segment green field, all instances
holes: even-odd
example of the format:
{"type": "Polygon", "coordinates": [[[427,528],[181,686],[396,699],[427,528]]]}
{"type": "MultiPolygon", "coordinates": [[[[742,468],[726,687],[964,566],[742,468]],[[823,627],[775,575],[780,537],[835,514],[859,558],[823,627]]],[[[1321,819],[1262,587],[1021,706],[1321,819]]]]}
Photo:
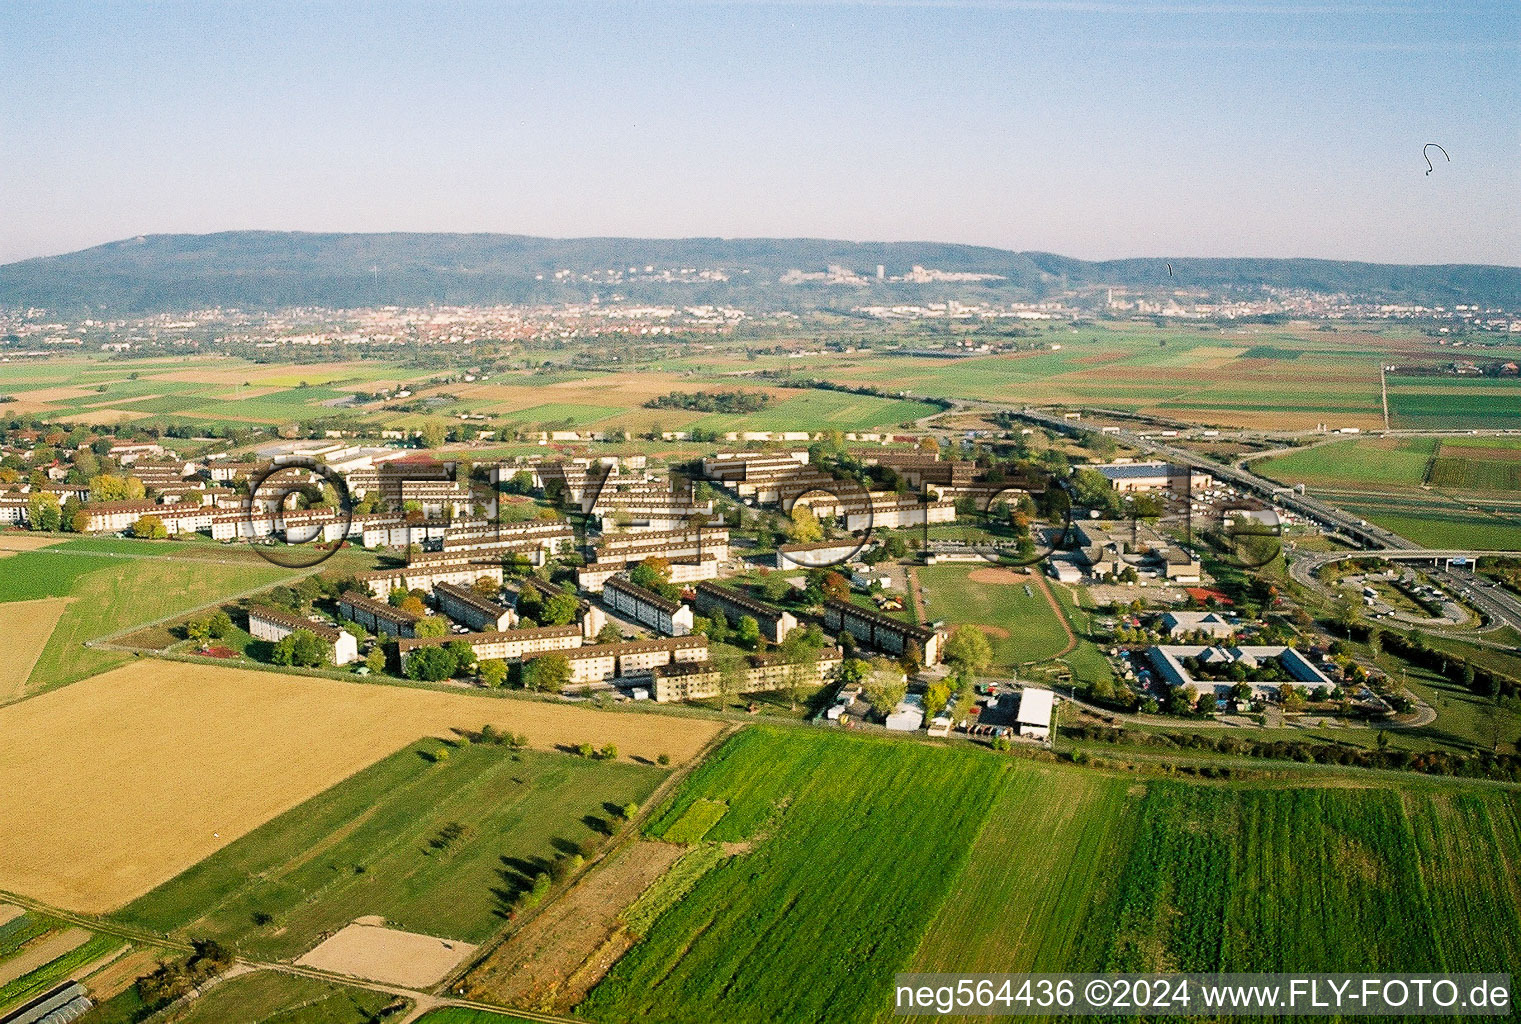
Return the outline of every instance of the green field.
{"type": "Polygon", "coordinates": [[[1521,382],[1515,379],[1433,378],[1390,378],[1388,391],[1392,427],[1411,429],[1477,429],[1514,427],[1521,418],[1521,382]]]}
{"type": "MultiPolygon", "coordinates": [[[[392,995],[271,971],[257,971],[223,981],[209,988],[203,995],[152,1015],[153,1024],[275,1024],[371,1024],[382,1019],[377,1013],[402,1001],[392,995]]],[[[80,1019],[80,1024],[133,1024],[146,1009],[131,988],[80,1019]]]]}
{"type": "Polygon", "coordinates": [[[1010,672],[1018,665],[1047,660],[1061,652],[1068,641],[1062,622],[1045,597],[1036,579],[1030,578],[1028,597],[1023,584],[986,584],[969,582],[967,576],[981,566],[966,563],[919,567],[917,571],[931,620],[945,619],[949,625],[972,624],[994,627],[990,637],[994,658],[989,670],[995,672],[1010,672]],[[1006,632],[1007,637],[997,635],[998,630],[1006,632]]]}
{"type": "Polygon", "coordinates": [[[993,754],[827,734],[752,729],[735,738],[699,769],[647,826],[652,837],[664,836],[698,799],[724,800],[730,809],[705,838],[751,845],[714,868],[661,916],[577,1011],[594,1020],[736,1021],[888,1019],[893,972],[1427,970],[1516,972],[1521,966],[1521,798],[1515,790],[1327,779],[1330,784],[1173,782],[1001,758],[993,754]]]}
{"type": "Polygon", "coordinates": [[[749,851],[722,861],[656,921],[646,938],[620,961],[579,1010],[590,1018],[612,1022],[652,1017],[671,1022],[862,1020],[870,1016],[953,883],[1009,765],[993,757],[910,744],[855,740],[847,736],[748,729],[695,770],[679,794],[652,819],[648,832],[663,837],[698,799],[725,800],[729,811],[704,836],[709,841],[755,844],[749,851]]]}
{"type": "Polygon", "coordinates": [[[82,576],[109,566],[108,562],[86,555],[69,555],[42,549],[19,553],[3,559],[0,568],[0,602],[21,601],[70,595],[82,576]]]}
{"type": "Polygon", "coordinates": [[[1417,487],[1425,481],[1428,467],[1438,445],[1433,438],[1373,438],[1369,437],[1329,442],[1276,457],[1253,461],[1252,468],[1258,473],[1286,484],[1302,483],[1311,486],[1345,486],[1368,485],[1417,487]]]}
{"type": "MultiPolygon", "coordinates": [[[[35,560],[25,588],[47,587],[46,594],[76,597],[64,612],[37,661],[26,686],[33,692],[92,675],[127,659],[126,653],[84,647],[85,641],[109,635],[136,624],[187,611],[247,590],[271,585],[292,576],[292,572],[262,562],[224,565],[200,560],[53,554],[39,550],[3,560],[11,565],[22,559],[35,560]],[[67,580],[66,588],[54,580],[67,580]]],[[[0,579],[8,588],[12,577],[7,568],[0,570],[0,579]]],[[[6,589],[6,600],[15,600],[12,590],[6,589]]]]}
{"type": "Polygon", "coordinates": [[[440,762],[423,757],[441,746],[435,739],[403,749],[255,830],[117,912],[118,920],[159,932],[215,938],[255,957],[295,957],[357,917],[379,914],[405,930],[478,943],[503,926],[511,900],[560,853],[613,827],[617,819],[607,808],[643,801],[666,774],[663,769],[626,762],[601,762],[558,754],[520,752],[495,744],[464,744],[440,762]],[[451,822],[464,828],[455,840],[443,839],[451,822]]]}
{"type": "Polygon", "coordinates": [[[861,431],[894,426],[939,412],[939,407],[925,402],[891,399],[824,390],[782,390],[768,407],[758,412],[740,415],[712,414],[697,421],[696,426],[713,430],[824,430],[861,431]]]}

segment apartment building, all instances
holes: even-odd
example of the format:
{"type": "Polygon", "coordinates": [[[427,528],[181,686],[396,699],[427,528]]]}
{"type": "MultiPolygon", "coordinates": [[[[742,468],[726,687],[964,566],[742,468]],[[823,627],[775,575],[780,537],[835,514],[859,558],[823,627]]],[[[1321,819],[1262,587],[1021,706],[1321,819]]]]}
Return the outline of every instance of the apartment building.
{"type": "Polygon", "coordinates": [[[354,591],[347,591],[339,598],[338,605],[340,616],[352,620],[372,633],[407,638],[414,636],[414,628],[420,617],[354,591]]]}
{"type": "Polygon", "coordinates": [[[440,612],[456,622],[472,630],[498,632],[511,629],[517,622],[516,613],[484,597],[471,588],[440,581],[433,586],[433,596],[435,605],[440,612]]]}
{"type": "Polygon", "coordinates": [[[583,639],[579,627],[571,625],[461,634],[452,634],[436,637],[397,640],[397,648],[403,672],[411,653],[426,646],[439,646],[455,642],[463,642],[470,647],[478,661],[497,659],[512,662],[550,651],[561,651],[581,647],[583,639]]]}
{"type": "MultiPolygon", "coordinates": [[[[737,685],[740,693],[769,691],[796,685],[810,688],[823,685],[842,663],[844,653],[838,648],[827,648],[819,652],[816,660],[811,663],[791,663],[778,653],[752,655],[746,658],[737,685]]],[[[723,677],[717,666],[710,662],[692,662],[658,667],[653,670],[651,688],[653,698],[658,702],[666,702],[707,699],[723,693],[723,677]]]]}
{"type": "Polygon", "coordinates": [[[667,665],[705,662],[710,654],[706,638],[699,636],[680,636],[639,641],[589,645],[563,651],[570,665],[570,684],[577,685],[601,683],[609,680],[646,677],[659,668],[667,665]]]}
{"type": "Polygon", "coordinates": [[[752,597],[739,590],[709,581],[696,584],[694,605],[697,612],[709,616],[720,610],[731,623],[745,616],[753,617],[759,626],[762,636],[773,643],[781,643],[790,631],[798,626],[796,618],[790,613],[752,597]]]}
{"type": "Polygon", "coordinates": [[[255,638],[274,643],[284,639],[298,630],[308,630],[330,647],[333,664],[340,666],[356,661],[359,657],[357,639],[346,630],[335,628],[325,623],[314,622],[280,609],[255,604],[248,612],[248,632],[255,638]]]}
{"type": "Polygon", "coordinates": [[[672,601],[632,582],[626,576],[618,575],[607,580],[602,589],[602,601],[611,609],[668,636],[683,636],[691,633],[693,615],[691,607],[676,601],[672,601]]]}
{"type": "Polygon", "coordinates": [[[911,642],[918,644],[926,667],[939,663],[944,638],[944,634],[930,627],[909,623],[870,609],[831,597],[825,599],[824,620],[826,629],[837,636],[847,631],[864,646],[900,657],[911,642]]]}

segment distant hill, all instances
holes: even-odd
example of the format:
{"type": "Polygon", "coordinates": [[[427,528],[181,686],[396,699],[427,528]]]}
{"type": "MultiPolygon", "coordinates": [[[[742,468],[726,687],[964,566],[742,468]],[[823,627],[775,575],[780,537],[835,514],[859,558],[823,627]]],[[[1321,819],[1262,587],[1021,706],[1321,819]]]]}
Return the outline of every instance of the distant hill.
{"type": "Polygon", "coordinates": [[[737,305],[749,308],[832,308],[904,302],[1038,299],[1072,289],[1115,287],[1135,289],[1203,288],[1218,294],[1250,294],[1265,286],[1344,294],[1367,300],[1521,307],[1521,268],[1473,265],[1404,266],[1307,259],[1136,259],[1090,262],[1044,253],[938,243],[860,243],[814,239],[554,239],[502,234],[390,233],[380,234],[243,231],[201,235],[153,235],[118,241],[68,254],[0,265],[0,306],[40,306],[64,312],[150,313],[216,306],[266,309],[305,305],[344,308],[378,305],[479,304],[626,299],[634,302],[737,305]],[[889,279],[919,266],[946,274],[996,275],[995,279],[915,282],[877,281],[879,264],[889,279]],[[860,283],[836,284],[806,277],[837,265],[860,276],[860,283]],[[720,280],[684,271],[723,270],[728,280],[720,280]]]}

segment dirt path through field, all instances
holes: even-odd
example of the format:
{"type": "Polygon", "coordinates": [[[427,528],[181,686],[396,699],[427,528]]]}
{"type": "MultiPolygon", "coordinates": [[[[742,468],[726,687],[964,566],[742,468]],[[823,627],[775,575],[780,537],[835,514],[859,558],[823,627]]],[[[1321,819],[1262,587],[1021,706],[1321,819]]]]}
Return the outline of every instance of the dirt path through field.
{"type": "Polygon", "coordinates": [[[1047,661],[1060,658],[1070,653],[1077,645],[1078,639],[1062,607],[1054,596],[1044,575],[1038,572],[1030,572],[1029,575],[1045,597],[1062,628],[1067,638],[1067,644],[1047,661]]]}

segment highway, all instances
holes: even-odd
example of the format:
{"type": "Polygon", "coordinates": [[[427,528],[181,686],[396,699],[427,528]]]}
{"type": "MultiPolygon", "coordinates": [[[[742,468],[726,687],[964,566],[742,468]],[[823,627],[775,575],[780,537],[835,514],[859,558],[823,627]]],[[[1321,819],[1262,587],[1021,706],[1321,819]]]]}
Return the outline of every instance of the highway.
{"type": "MultiPolygon", "coordinates": [[[[1069,435],[1100,434],[1159,458],[1200,471],[1364,546],[1369,554],[1401,562],[1433,562],[1429,574],[1436,582],[1483,613],[1494,624],[1521,629],[1521,600],[1504,589],[1474,576],[1470,568],[1479,556],[1521,557],[1521,552],[1437,550],[1423,548],[1401,536],[1316,498],[1293,492],[1242,467],[1221,464],[1189,450],[1125,429],[1104,431],[1079,420],[1072,420],[1031,409],[1005,407],[1007,411],[1029,422],[1069,435]],[[1470,569],[1462,572],[1443,564],[1450,559],[1466,559],[1470,569]]],[[[1295,579],[1308,586],[1321,588],[1313,572],[1330,561],[1359,556],[1359,552],[1299,555],[1290,568],[1295,579]]]]}

